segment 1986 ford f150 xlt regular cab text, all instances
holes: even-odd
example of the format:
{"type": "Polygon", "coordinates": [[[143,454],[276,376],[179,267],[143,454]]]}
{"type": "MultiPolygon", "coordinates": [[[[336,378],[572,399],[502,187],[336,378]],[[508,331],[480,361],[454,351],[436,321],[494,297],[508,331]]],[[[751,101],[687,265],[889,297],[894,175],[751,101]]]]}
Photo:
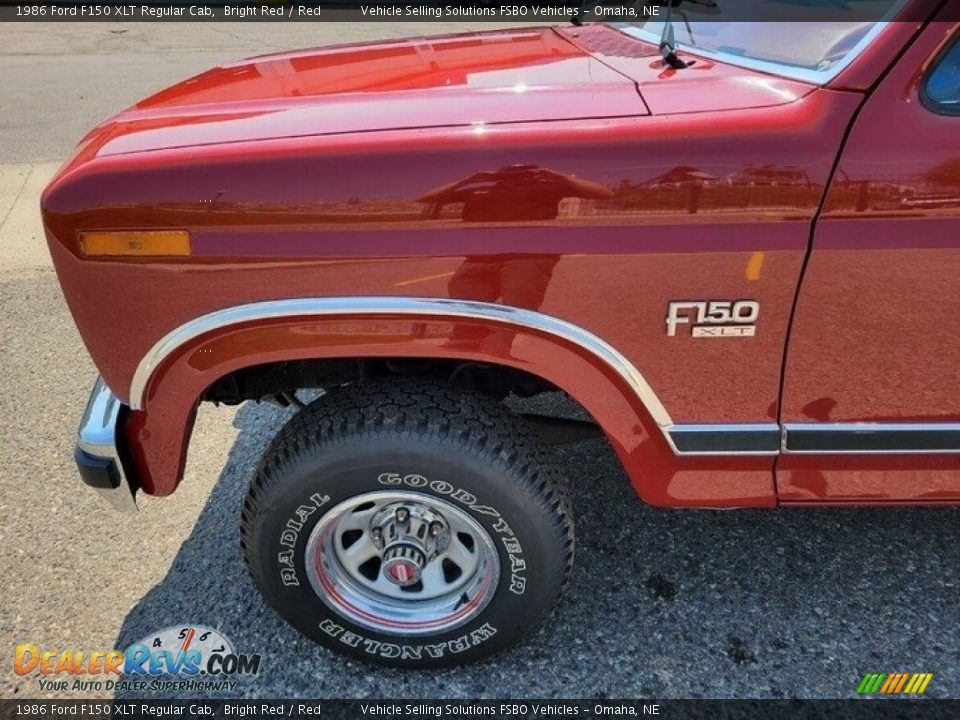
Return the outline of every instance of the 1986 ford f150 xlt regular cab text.
{"type": "Polygon", "coordinates": [[[942,2],[889,3],[925,20],[793,24],[708,23],[689,40],[681,22],[663,49],[661,23],[540,27],[296,51],[223,65],[154,95],[91,131],[45,192],[41,206],[51,252],[70,310],[100,374],[81,425],[76,456],[83,479],[119,507],[133,509],[135,494],[169,495],[180,483],[197,405],[269,399],[301,407],[271,445],[250,485],[240,524],[244,558],[268,602],[300,631],[346,654],[411,667],[475,660],[510,645],[544,617],[560,596],[573,560],[574,534],[568,482],[549,444],[594,433],[605,436],[642,501],[667,508],[960,503],[960,33],[942,2]],[[501,400],[547,392],[567,394],[593,422],[519,415],[501,400]]]}

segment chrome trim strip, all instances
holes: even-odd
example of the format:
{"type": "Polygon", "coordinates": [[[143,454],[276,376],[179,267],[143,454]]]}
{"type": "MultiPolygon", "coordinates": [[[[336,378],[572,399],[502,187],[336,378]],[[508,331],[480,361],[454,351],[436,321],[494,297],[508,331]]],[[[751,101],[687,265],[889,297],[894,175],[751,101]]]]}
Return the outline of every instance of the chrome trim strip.
{"type": "Polygon", "coordinates": [[[897,454],[904,455],[927,454],[949,454],[960,453],[960,423],[785,423],[781,452],[792,454],[834,454],[838,455],[861,454],[897,454]]]}
{"type": "Polygon", "coordinates": [[[767,456],[778,454],[781,440],[780,426],[775,423],[731,424],[678,424],[671,427],[669,432],[675,452],[684,456],[693,455],[701,456],[744,455],[767,456]]]}
{"type": "Polygon", "coordinates": [[[178,348],[204,334],[230,325],[288,317],[319,317],[341,315],[441,316],[497,322],[541,332],[564,340],[585,349],[604,362],[620,376],[636,394],[669,441],[668,429],[673,425],[671,417],[645,378],[622,354],[602,339],[573,323],[545,314],[516,307],[456,299],[370,296],[364,297],[304,298],[261,302],[225,308],[194,319],[173,330],[157,342],[141,360],[134,374],[130,389],[130,407],[135,410],[142,409],[149,380],[160,364],[178,348]]]}
{"type": "Polygon", "coordinates": [[[95,488],[100,495],[116,509],[126,512],[137,512],[137,507],[134,492],[126,475],[116,444],[117,425],[121,404],[119,400],[108,388],[102,378],[98,377],[94,385],[77,433],[77,445],[83,452],[92,457],[111,461],[119,476],[120,482],[117,488],[95,488]]]}

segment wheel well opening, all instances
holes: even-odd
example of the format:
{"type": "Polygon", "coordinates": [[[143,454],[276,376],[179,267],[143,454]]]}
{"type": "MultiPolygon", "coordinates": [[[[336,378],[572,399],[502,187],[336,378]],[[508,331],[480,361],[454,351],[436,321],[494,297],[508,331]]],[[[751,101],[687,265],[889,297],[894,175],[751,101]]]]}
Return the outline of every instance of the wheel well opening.
{"type": "Polygon", "coordinates": [[[549,392],[562,392],[558,387],[540,377],[524,371],[496,364],[452,359],[382,357],[378,358],[345,358],[284,361],[241,368],[218,379],[204,393],[203,400],[231,405],[248,400],[264,400],[306,389],[330,390],[336,387],[382,377],[416,378],[440,381],[455,387],[479,392],[500,400],[512,395],[527,398],[549,392]]]}
{"type": "Polygon", "coordinates": [[[594,420],[578,401],[550,382],[529,372],[497,364],[444,358],[409,358],[382,357],[378,358],[345,358],[284,361],[241,368],[218,379],[204,393],[203,400],[219,404],[236,405],[248,400],[260,401],[267,400],[284,406],[301,404],[296,395],[299,390],[316,390],[329,391],[339,387],[387,377],[423,379],[443,383],[455,388],[478,392],[500,401],[516,399],[527,400],[543,395],[558,394],[563,398],[561,412],[538,412],[535,404],[521,403],[522,407],[511,407],[535,426],[550,444],[563,444],[602,436],[602,432],[594,420]]]}

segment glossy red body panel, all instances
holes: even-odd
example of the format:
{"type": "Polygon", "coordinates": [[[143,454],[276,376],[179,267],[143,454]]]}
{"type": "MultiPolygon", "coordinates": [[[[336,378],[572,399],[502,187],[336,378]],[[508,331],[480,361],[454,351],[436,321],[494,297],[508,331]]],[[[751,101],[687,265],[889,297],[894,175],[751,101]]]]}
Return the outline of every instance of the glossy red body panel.
{"type": "MultiPolygon", "coordinates": [[[[198,316],[235,305],[284,298],[384,295],[468,299],[525,308],[571,321],[610,343],[638,367],[676,423],[774,423],[797,413],[779,406],[783,355],[795,295],[813,225],[844,136],[864,98],[861,93],[820,88],[712,62],[684,76],[664,72],[646,44],[603,27],[579,31],[535,29],[308,51],[255,59],[217,69],[155,96],[93,131],[43,196],[44,219],[54,264],[81,334],[108,386],[125,401],[139,360],[161,336],[198,316]],[[669,300],[750,297],[762,306],[755,337],[700,342],[688,335],[666,338],[663,321],[669,300]],[[193,255],[182,260],[86,260],[77,249],[79,230],[183,228],[191,232],[193,255]]],[[[387,316],[273,321],[215,332],[179,350],[151,379],[143,409],[130,414],[125,430],[147,493],[172,493],[180,479],[196,403],[214,380],[241,366],[308,357],[411,356],[481,359],[531,371],[566,390],[599,420],[640,496],[652,504],[678,506],[769,506],[776,503],[772,457],[678,457],[621,379],[583,350],[526,330],[439,318],[421,322],[387,316]]]]}
{"type": "MultiPolygon", "coordinates": [[[[817,229],[793,325],[785,377],[782,412],[783,422],[957,422],[960,418],[957,374],[960,367],[960,232],[960,117],[934,114],[919,101],[920,84],[931,61],[956,30],[954,23],[931,23],[866,102],[847,141],[817,229]]],[[[783,456],[778,463],[779,493],[784,501],[937,500],[960,498],[960,456],[954,454],[880,458],[783,456]]]]}
{"type": "Polygon", "coordinates": [[[782,348],[792,299],[812,220],[835,152],[822,138],[838,138],[859,100],[822,90],[790,105],[728,113],[489,126],[481,134],[470,128],[395,131],[259,142],[255,148],[230,145],[191,149],[187,164],[177,150],[98,158],[66,172],[48,191],[45,201],[47,225],[55,239],[52,250],[72,311],[106,381],[123,398],[138,360],[158,338],[181,323],[218,308],[273,298],[377,294],[462,297],[528,307],[575,322],[616,346],[643,372],[677,422],[768,422],[775,419],[782,348]],[[716,297],[755,297],[763,304],[762,333],[747,342],[696,343],[688,336],[666,339],[662,320],[668,300],[701,295],[706,287],[716,297]],[[75,233],[79,228],[128,227],[186,227],[193,233],[195,258],[184,262],[90,262],[77,259],[75,233]],[[541,292],[525,293],[531,284],[498,285],[499,280],[464,283],[456,273],[464,263],[478,260],[496,263],[518,253],[556,261],[541,292]],[[482,204],[436,201],[435,190],[485,172],[492,190],[482,204]],[[564,176],[606,187],[608,198],[558,197],[569,192],[564,176]],[[136,331],[126,322],[102,322],[138,298],[152,296],[164,302],[137,303],[136,331]],[[511,186],[517,164],[539,169],[543,183],[532,189],[511,186]],[[746,271],[755,253],[763,253],[761,270],[755,278],[746,271]],[[749,135],[752,151],[744,154],[742,135],[749,135]],[[756,372],[738,372],[748,358],[756,372]]]}
{"type": "Polygon", "coordinates": [[[960,465],[956,454],[876,455],[808,455],[782,454],[777,461],[777,486],[780,502],[784,504],[856,504],[860,505],[895,504],[956,503],[959,497],[960,465]]]}
{"type": "Polygon", "coordinates": [[[647,115],[647,111],[632,82],[546,27],[463,36],[445,36],[263,56],[214,69],[154,95],[112,119],[108,133],[100,140],[99,155],[134,153],[166,148],[327,134],[484,123],[545,121],[583,117],[647,115]]]}

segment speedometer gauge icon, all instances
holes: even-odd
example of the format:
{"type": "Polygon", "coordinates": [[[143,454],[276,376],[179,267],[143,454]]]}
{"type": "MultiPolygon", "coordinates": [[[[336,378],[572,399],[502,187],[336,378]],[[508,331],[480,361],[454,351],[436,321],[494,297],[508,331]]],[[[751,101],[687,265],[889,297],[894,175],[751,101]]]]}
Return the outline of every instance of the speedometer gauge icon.
{"type": "MultiPolygon", "coordinates": [[[[183,664],[180,660],[190,659],[189,665],[205,669],[212,655],[228,656],[236,654],[231,641],[215,629],[200,625],[184,625],[170,627],[148,635],[132,646],[145,646],[152,657],[161,655],[170,658],[164,664],[169,672],[178,673],[183,664]]],[[[200,674],[205,674],[205,670],[200,670],[200,674]]]]}

